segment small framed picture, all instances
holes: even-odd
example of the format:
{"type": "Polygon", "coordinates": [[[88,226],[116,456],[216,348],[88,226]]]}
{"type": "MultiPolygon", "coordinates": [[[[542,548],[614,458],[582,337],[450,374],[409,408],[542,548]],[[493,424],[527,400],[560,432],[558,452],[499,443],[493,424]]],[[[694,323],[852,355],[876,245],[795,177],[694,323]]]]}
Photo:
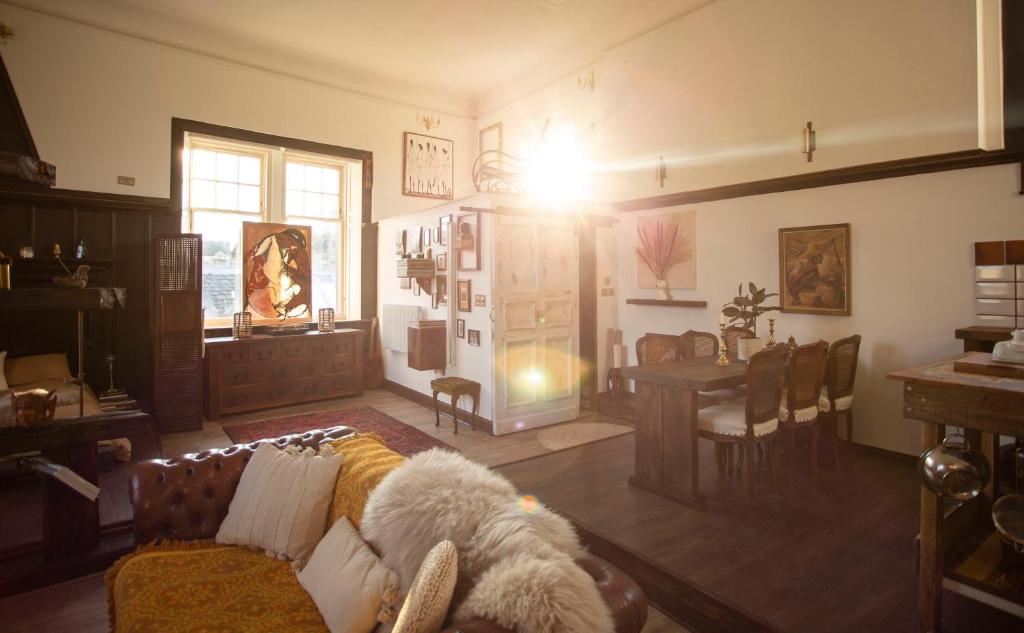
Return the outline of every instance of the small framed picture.
{"type": "Polygon", "coordinates": [[[457,239],[457,264],[458,270],[469,271],[480,271],[482,258],[480,235],[480,211],[458,216],[456,229],[457,239]]]}
{"type": "Polygon", "coordinates": [[[396,256],[401,257],[405,255],[406,251],[406,230],[401,230],[395,232],[395,252],[396,256]]]}
{"type": "Polygon", "coordinates": [[[400,288],[404,290],[409,290],[412,286],[412,282],[411,278],[406,277],[404,278],[400,278],[400,288]]]}
{"type": "Polygon", "coordinates": [[[408,253],[415,254],[421,252],[422,236],[422,230],[418,226],[417,228],[411,229],[407,231],[406,249],[408,253]]]}
{"type": "Polygon", "coordinates": [[[457,338],[465,338],[465,330],[466,332],[465,323],[465,319],[457,319],[456,326],[457,324],[456,330],[456,334],[457,338]]]}
{"type": "Polygon", "coordinates": [[[440,226],[433,228],[433,240],[436,244],[441,245],[440,238],[440,226]]]}
{"type": "Polygon", "coordinates": [[[457,288],[457,309],[461,312],[472,312],[471,297],[471,280],[465,279],[467,280],[459,280],[457,288]]]}
{"type": "Polygon", "coordinates": [[[451,220],[451,214],[440,217],[439,228],[439,244],[445,246],[449,244],[451,220]]]}
{"type": "Polygon", "coordinates": [[[434,292],[438,298],[438,305],[447,305],[448,301],[448,283],[446,275],[439,275],[434,278],[435,287],[434,292]]]}
{"type": "Polygon", "coordinates": [[[468,344],[472,346],[480,346],[480,330],[469,329],[468,332],[468,344]]]}
{"type": "Polygon", "coordinates": [[[420,296],[421,294],[421,288],[419,283],[414,281],[413,286],[413,292],[414,296],[420,296]]]}
{"type": "Polygon", "coordinates": [[[436,261],[436,272],[442,272],[447,271],[448,267],[448,257],[447,253],[442,253],[437,256],[436,261]]]}
{"type": "Polygon", "coordinates": [[[429,247],[432,243],[432,231],[430,227],[421,227],[422,235],[421,241],[423,248],[429,247]]]}
{"type": "Polygon", "coordinates": [[[437,309],[439,306],[439,294],[435,292],[431,294],[431,305],[432,309],[437,309]]]}
{"type": "Polygon", "coordinates": [[[486,295],[480,294],[476,294],[474,297],[474,305],[478,307],[486,307],[486,295]]]}

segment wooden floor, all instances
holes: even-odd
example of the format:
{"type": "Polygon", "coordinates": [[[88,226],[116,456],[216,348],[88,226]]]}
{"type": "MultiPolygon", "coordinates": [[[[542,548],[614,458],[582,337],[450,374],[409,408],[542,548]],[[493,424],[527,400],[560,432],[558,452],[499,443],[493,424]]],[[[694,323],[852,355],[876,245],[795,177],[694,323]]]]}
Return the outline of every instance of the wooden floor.
{"type": "MultiPolygon", "coordinates": [[[[602,547],[612,546],[610,559],[636,578],[657,578],[662,585],[659,605],[696,630],[775,630],[797,633],[908,632],[918,631],[912,543],[917,530],[919,485],[912,460],[842,443],[841,469],[822,469],[817,478],[810,477],[806,462],[801,465],[795,486],[772,486],[767,464],[758,464],[757,494],[753,502],[746,497],[742,477],[718,475],[710,442],[701,442],[701,491],[708,496],[704,508],[694,509],[627,485],[634,463],[634,435],[628,435],[497,468],[524,492],[531,493],[584,528],[593,531],[602,547]],[[741,625],[715,627],[719,604],[750,617],[741,625]],[[695,613],[710,604],[707,615],[695,613]]],[[[1024,631],[1023,621],[954,595],[947,600],[944,632],[1024,631]]]]}

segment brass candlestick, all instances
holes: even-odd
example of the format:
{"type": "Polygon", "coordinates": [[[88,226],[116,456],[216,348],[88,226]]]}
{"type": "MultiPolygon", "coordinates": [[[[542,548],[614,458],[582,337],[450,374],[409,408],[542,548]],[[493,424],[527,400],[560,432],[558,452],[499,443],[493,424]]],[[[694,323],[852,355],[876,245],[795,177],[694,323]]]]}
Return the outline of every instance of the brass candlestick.
{"type": "Polygon", "coordinates": [[[770,347],[776,345],[775,332],[775,319],[769,316],[769,336],[766,345],[770,347]]]}
{"type": "Polygon", "coordinates": [[[720,353],[718,358],[715,363],[716,366],[723,367],[728,366],[730,363],[728,356],[728,346],[725,334],[726,327],[724,323],[720,323],[720,328],[721,332],[720,339],[720,353]]]}

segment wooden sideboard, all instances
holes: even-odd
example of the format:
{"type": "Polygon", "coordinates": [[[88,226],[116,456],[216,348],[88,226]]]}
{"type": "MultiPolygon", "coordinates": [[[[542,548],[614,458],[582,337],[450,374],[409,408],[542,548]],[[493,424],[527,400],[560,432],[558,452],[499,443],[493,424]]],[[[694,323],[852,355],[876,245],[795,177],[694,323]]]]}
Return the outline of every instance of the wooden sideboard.
{"type": "Polygon", "coordinates": [[[363,392],[365,331],[353,329],[342,329],[327,333],[309,332],[284,336],[256,335],[248,339],[220,338],[207,338],[204,362],[206,417],[213,421],[225,415],[297,403],[359,394],[363,392]]]}

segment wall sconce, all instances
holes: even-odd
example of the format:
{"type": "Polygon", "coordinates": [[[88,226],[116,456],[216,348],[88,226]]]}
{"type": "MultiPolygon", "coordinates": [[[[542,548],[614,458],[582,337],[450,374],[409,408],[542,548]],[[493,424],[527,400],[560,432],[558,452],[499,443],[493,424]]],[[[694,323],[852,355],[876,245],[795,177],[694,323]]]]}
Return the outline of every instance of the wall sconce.
{"type": "Polygon", "coordinates": [[[806,154],[807,158],[807,162],[812,162],[813,158],[813,154],[816,149],[816,132],[813,128],[813,122],[807,122],[806,126],[803,130],[803,146],[802,153],[806,154]]]}
{"type": "Polygon", "coordinates": [[[595,72],[592,67],[585,73],[578,75],[577,79],[578,89],[583,90],[589,89],[592,93],[594,91],[596,83],[596,77],[595,72]]]}
{"type": "Polygon", "coordinates": [[[421,116],[421,122],[427,131],[440,127],[441,122],[439,117],[434,117],[428,114],[424,113],[421,116]]]}
{"type": "Polygon", "coordinates": [[[13,28],[4,23],[0,22],[0,42],[6,44],[8,39],[12,38],[14,34],[13,28]]]}

